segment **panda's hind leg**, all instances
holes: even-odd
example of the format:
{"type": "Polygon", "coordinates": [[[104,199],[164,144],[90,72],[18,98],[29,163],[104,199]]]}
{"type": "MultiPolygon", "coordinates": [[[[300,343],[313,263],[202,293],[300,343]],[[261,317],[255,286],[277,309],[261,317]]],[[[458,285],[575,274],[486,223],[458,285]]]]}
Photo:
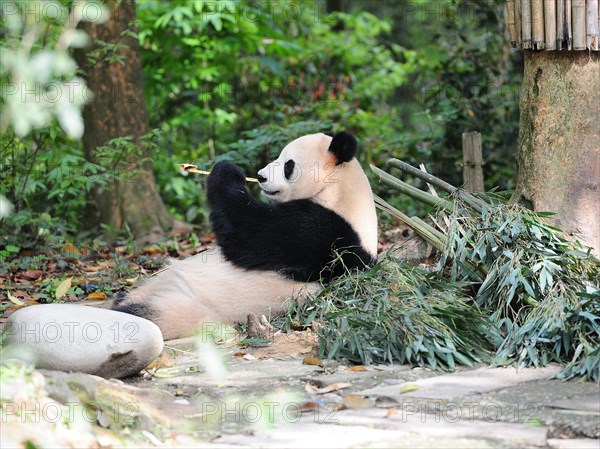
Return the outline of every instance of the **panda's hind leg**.
{"type": "Polygon", "coordinates": [[[124,300],[117,300],[113,306],[112,309],[116,311],[122,312],[144,318],[151,321],[155,321],[155,315],[152,310],[151,306],[149,304],[141,303],[133,302],[135,303],[121,304],[124,300]]]}

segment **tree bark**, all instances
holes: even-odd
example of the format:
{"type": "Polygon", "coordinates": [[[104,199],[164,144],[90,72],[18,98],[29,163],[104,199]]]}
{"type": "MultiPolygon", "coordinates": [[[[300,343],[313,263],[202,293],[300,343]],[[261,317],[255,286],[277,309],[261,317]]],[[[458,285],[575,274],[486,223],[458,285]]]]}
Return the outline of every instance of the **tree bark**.
{"type": "Polygon", "coordinates": [[[557,214],[554,218],[555,224],[568,233],[574,235],[583,243],[594,248],[594,255],[600,255],[600,54],[593,52],[541,52],[525,51],[525,69],[520,104],[521,111],[519,145],[519,164],[516,199],[523,200],[536,211],[551,211],[557,214]]]}
{"type": "Polygon", "coordinates": [[[91,191],[89,222],[96,224],[102,223],[109,225],[109,230],[118,231],[127,225],[136,238],[170,229],[174,222],[157,191],[151,164],[149,150],[139,138],[149,132],[148,117],[143,91],[143,76],[138,39],[123,33],[128,30],[135,31],[136,6],[134,0],[110,1],[111,17],[104,25],[87,22],[81,26],[91,38],[93,45],[85,51],[76,52],[75,57],[94,96],[93,100],[85,106],[83,113],[85,128],[83,143],[86,159],[98,163],[97,148],[118,137],[132,136],[140,150],[124,155],[125,159],[112,175],[107,186],[97,186],[91,191]],[[95,63],[90,58],[94,51],[107,49],[106,44],[98,43],[99,39],[107,44],[118,44],[117,50],[109,53],[110,61],[103,54],[95,63]]]}

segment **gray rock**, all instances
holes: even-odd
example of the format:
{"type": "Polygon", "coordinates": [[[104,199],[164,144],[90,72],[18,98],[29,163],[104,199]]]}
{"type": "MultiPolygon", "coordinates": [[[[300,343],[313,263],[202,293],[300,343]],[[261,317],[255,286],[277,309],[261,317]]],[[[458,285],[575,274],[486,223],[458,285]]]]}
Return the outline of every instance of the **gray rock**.
{"type": "Polygon", "coordinates": [[[15,349],[10,353],[25,357],[32,356],[37,367],[52,370],[83,372],[109,378],[114,377],[118,378],[130,376],[139,372],[161,353],[163,346],[163,338],[159,327],[148,320],[120,312],[92,307],[63,304],[50,304],[26,307],[12,314],[4,325],[4,332],[7,337],[6,343],[15,349]]]}

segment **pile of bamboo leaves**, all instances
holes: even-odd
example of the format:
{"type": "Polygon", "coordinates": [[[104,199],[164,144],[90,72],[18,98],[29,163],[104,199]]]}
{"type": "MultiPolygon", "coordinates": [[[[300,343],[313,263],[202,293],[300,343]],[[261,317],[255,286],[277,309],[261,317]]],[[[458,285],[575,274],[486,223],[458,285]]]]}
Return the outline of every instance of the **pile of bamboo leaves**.
{"type": "Polygon", "coordinates": [[[389,255],[381,260],[371,269],[351,273],[330,284],[315,298],[302,304],[294,304],[287,316],[287,328],[293,324],[305,326],[317,322],[315,328],[319,337],[321,355],[330,358],[342,358],[362,364],[394,362],[415,364],[443,370],[453,370],[457,364],[470,365],[491,360],[490,351],[499,343],[499,336],[489,332],[489,322],[477,307],[471,307],[469,298],[464,295],[464,284],[460,282],[450,284],[434,273],[426,272],[389,255]]]}
{"type": "Polygon", "coordinates": [[[433,368],[452,369],[455,363],[469,364],[488,359],[498,365],[542,366],[552,361],[565,365],[559,377],[582,376],[596,381],[600,380],[600,261],[578,242],[567,239],[562,232],[544,221],[548,214],[537,214],[518,205],[502,200],[500,195],[471,194],[396,159],[390,159],[389,165],[424,181],[429,185],[429,192],[419,189],[384,171],[372,166],[373,171],[381,181],[416,200],[433,207],[430,223],[416,217],[409,217],[379,197],[375,200],[379,207],[404,222],[441,254],[438,265],[430,271],[416,268],[386,255],[373,269],[349,275],[331,284],[320,294],[304,305],[297,305],[288,316],[288,320],[306,323],[317,320],[322,355],[345,358],[364,363],[383,361],[408,362],[433,368]]]}

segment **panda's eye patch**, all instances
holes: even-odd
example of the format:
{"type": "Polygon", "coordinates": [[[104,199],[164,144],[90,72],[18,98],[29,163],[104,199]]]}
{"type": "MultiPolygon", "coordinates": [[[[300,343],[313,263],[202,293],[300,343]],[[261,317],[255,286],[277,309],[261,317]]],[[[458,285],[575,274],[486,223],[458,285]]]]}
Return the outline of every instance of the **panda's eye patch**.
{"type": "Polygon", "coordinates": [[[293,173],[295,167],[295,163],[294,160],[289,159],[284,165],[284,174],[285,178],[289,180],[293,173]]]}

